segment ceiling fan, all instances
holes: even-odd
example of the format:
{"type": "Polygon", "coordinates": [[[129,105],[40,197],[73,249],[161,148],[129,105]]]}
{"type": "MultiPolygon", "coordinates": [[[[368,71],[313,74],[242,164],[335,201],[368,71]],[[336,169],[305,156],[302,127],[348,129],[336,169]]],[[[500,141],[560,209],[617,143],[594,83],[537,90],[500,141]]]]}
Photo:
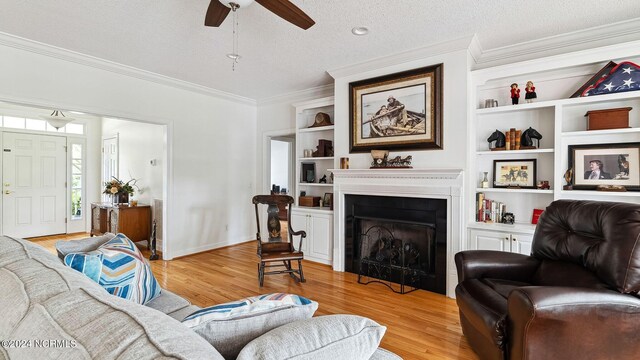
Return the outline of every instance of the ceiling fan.
{"type": "Polygon", "coordinates": [[[239,8],[248,6],[255,1],[273,13],[285,20],[305,30],[316,24],[311,18],[300,9],[288,0],[233,0],[229,1],[225,0],[211,0],[210,4],[207,11],[205,19],[205,26],[219,27],[225,19],[231,10],[235,11],[239,8]]]}

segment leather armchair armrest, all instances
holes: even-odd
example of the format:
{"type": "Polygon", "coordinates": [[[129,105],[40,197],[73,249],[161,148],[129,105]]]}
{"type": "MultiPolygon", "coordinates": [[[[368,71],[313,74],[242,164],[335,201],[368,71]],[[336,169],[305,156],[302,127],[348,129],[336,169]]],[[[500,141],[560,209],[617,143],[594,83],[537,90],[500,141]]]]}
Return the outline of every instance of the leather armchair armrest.
{"type": "Polygon", "coordinates": [[[640,299],[634,295],[622,294],[608,290],[562,287],[522,287],[511,292],[508,299],[508,323],[509,353],[511,359],[627,359],[636,358],[640,352],[640,342],[637,341],[640,330],[640,299]]]}
{"type": "Polygon", "coordinates": [[[539,260],[532,257],[521,254],[497,251],[481,250],[470,250],[460,252],[455,255],[455,260],[459,283],[466,279],[487,278],[491,278],[518,281],[528,282],[540,264],[539,260]]]}

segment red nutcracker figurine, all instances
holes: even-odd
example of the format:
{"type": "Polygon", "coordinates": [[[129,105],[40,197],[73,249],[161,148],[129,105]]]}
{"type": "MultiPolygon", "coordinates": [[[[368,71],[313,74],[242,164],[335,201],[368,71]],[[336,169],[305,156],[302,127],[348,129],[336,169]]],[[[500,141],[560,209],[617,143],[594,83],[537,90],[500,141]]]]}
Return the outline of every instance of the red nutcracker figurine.
{"type": "Polygon", "coordinates": [[[517,83],[513,83],[512,85],[511,83],[511,88],[510,92],[511,92],[512,105],[517,105],[519,101],[520,94],[520,90],[518,87],[517,83]]]}

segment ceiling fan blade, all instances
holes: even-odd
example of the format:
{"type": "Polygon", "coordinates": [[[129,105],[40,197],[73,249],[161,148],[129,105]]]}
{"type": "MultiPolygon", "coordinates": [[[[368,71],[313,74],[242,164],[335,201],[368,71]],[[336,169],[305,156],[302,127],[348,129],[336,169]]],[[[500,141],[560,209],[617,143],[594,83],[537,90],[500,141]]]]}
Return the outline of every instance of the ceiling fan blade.
{"type": "Polygon", "coordinates": [[[288,0],[256,0],[256,2],[283,19],[305,30],[306,30],[315,24],[314,20],[312,19],[300,9],[288,0]]]}
{"type": "Polygon", "coordinates": [[[231,9],[221,3],[217,0],[211,0],[211,1],[207,10],[205,18],[205,26],[219,27],[227,16],[231,9]]]}

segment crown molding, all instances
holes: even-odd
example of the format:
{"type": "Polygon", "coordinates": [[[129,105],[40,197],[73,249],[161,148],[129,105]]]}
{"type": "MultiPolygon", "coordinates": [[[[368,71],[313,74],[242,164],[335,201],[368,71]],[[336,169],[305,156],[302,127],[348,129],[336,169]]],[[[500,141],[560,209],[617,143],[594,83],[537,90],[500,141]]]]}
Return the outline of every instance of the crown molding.
{"type": "Polygon", "coordinates": [[[511,45],[485,50],[477,43],[481,55],[477,59],[474,55],[476,62],[475,70],[529,60],[533,58],[540,58],[585,50],[638,40],[640,39],[640,18],[590,28],[511,45]]]}
{"type": "Polygon", "coordinates": [[[6,33],[0,31],[0,45],[6,46],[25,51],[58,59],[106,71],[147,81],[209,96],[227,100],[243,104],[256,106],[256,100],[185,81],[114,62],[62,48],[27,39],[6,33]]]}
{"type": "Polygon", "coordinates": [[[290,104],[332,96],[334,95],[334,85],[332,82],[331,84],[323,85],[307,89],[300,90],[282,94],[266,98],[260,99],[256,102],[258,106],[264,106],[284,103],[286,104],[290,104]]]}
{"type": "Polygon", "coordinates": [[[471,43],[475,35],[469,35],[448,41],[434,44],[406,51],[391,55],[378,58],[336,69],[327,71],[334,79],[342,78],[383,68],[404,63],[420,60],[427,58],[460,50],[468,50],[471,43]]]}

